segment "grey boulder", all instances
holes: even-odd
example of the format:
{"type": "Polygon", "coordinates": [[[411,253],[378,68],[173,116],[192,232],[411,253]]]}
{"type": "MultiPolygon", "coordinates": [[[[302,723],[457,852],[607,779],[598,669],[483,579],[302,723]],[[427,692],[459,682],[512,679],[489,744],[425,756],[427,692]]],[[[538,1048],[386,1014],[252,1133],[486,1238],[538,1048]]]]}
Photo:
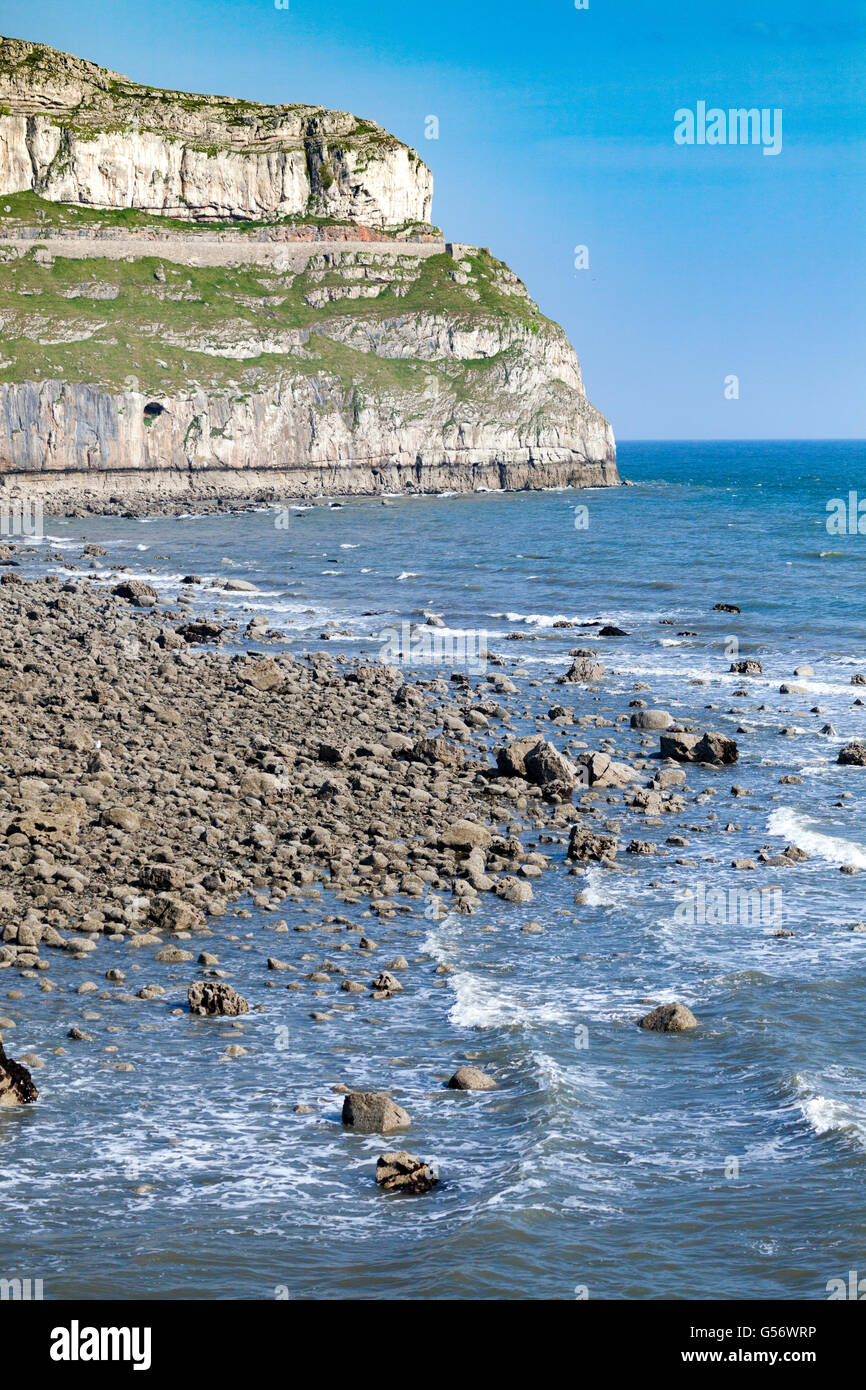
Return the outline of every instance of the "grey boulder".
{"type": "Polygon", "coordinates": [[[357,1133],[387,1133],[410,1127],[411,1122],[408,1113],[398,1105],[385,1092],[370,1092],[354,1091],[345,1096],[342,1111],[342,1124],[357,1133]]]}

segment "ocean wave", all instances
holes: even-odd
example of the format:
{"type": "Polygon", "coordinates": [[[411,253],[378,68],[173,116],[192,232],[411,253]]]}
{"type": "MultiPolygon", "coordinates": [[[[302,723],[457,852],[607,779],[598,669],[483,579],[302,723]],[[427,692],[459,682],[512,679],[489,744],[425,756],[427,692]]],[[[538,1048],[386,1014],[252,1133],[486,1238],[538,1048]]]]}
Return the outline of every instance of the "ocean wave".
{"type": "Polygon", "coordinates": [[[859,843],[840,836],[834,836],[811,829],[809,820],[803,815],[788,807],[780,807],[771,812],[767,826],[769,833],[797,845],[814,857],[836,865],[853,864],[860,868],[866,868],[866,847],[859,843]]]}
{"type": "Polygon", "coordinates": [[[822,1075],[815,1078],[805,1073],[799,1073],[794,1076],[790,1085],[795,1103],[802,1117],[817,1136],[838,1134],[854,1140],[859,1147],[866,1149],[866,1103],[862,1097],[850,1093],[857,1085],[857,1079],[843,1068],[831,1067],[822,1075]],[[848,1091],[848,1099],[844,1098],[837,1091],[848,1091]],[[834,1089],[838,1094],[824,1094],[834,1089]]]}
{"type": "Polygon", "coordinates": [[[563,1010],[550,1001],[531,1002],[520,996],[514,988],[465,971],[457,971],[449,977],[449,983],[456,997],[448,1016],[451,1023],[459,1027],[484,1029],[502,1027],[529,1027],[537,1024],[566,1023],[570,1020],[563,1010]]]}
{"type": "Polygon", "coordinates": [[[585,902],[586,906],[611,907],[617,905],[617,893],[612,890],[609,880],[609,875],[604,871],[593,867],[588,870],[582,881],[582,891],[585,896],[585,902]]]}
{"type": "MultiPolygon", "coordinates": [[[[561,1007],[546,999],[530,1000],[513,986],[463,968],[456,968],[448,978],[448,984],[456,997],[448,1015],[449,1021],[456,1026],[465,1028],[528,1027],[536,1024],[567,1023],[570,1017],[561,1007]]],[[[449,913],[426,934],[422,949],[440,964],[453,964],[452,957],[459,942],[461,927],[457,915],[449,913]]]]}
{"type": "Polygon", "coordinates": [[[62,538],[47,533],[40,537],[36,537],[27,539],[29,544],[39,545],[44,544],[60,549],[75,549],[83,546],[86,542],[81,539],[71,540],[67,538],[62,538]]]}
{"type": "MultiPolygon", "coordinates": [[[[503,614],[488,614],[492,618],[504,619],[512,623],[522,622],[528,626],[543,628],[551,628],[557,621],[565,621],[573,623],[581,622],[573,614],[557,613],[552,614],[538,613],[532,613],[526,614],[513,611],[508,611],[503,614]]],[[[527,576],[532,579],[537,576],[527,576]]]]}

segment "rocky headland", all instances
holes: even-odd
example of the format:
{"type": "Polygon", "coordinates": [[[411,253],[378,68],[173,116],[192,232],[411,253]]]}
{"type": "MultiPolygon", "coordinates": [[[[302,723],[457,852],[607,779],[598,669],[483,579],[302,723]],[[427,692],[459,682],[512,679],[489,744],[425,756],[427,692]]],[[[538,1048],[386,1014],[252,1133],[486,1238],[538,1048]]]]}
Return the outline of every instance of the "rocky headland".
{"type": "Polygon", "coordinates": [[[39,496],[52,511],[114,510],[124,503],[161,509],[328,494],[603,485],[618,483],[612,428],[586,398],[576,353],[561,328],[543,315],[519,278],[487,249],[446,241],[431,223],[432,175],[418,155],[373,122],[316,107],[265,105],[147,88],[89,62],[20,40],[3,39],[0,50],[0,495],[39,496]]]}

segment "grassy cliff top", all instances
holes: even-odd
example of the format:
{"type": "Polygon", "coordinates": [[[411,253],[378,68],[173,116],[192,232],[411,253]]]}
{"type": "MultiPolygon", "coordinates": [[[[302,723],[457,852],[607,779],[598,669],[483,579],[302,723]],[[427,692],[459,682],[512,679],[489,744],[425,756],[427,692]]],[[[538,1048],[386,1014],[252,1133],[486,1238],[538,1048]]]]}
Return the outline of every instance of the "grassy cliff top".
{"type": "MultiPolygon", "coordinates": [[[[304,213],[272,219],[191,220],[151,214],[132,208],[100,209],[48,200],[28,189],[14,194],[0,195],[0,236],[19,230],[35,230],[44,232],[45,236],[102,232],[152,233],[162,237],[176,232],[209,238],[222,232],[261,236],[271,228],[306,227],[343,227],[357,234],[356,224],[335,218],[304,213]]],[[[429,223],[408,223],[402,228],[376,228],[376,237],[397,243],[415,229],[426,238],[442,235],[440,228],[429,223]]]]}
{"type": "Polygon", "coordinates": [[[461,392],[497,358],[419,360],[413,353],[381,355],[336,341],[328,334],[335,322],[346,337],[355,326],[365,333],[406,321],[408,335],[421,316],[445,316],[454,329],[484,328],[507,339],[527,333],[561,335],[563,331],[542,315],[511,271],[487,251],[475,250],[458,263],[445,252],[422,259],[371,243],[368,251],[346,254],[338,246],[323,246],[300,273],[259,265],[236,268],[179,266],[154,255],[128,260],[56,258],[50,265],[37,249],[20,256],[0,249],[0,380],[5,381],[59,379],[118,390],[138,389],[149,394],[177,395],[195,389],[255,392],[284,373],[335,376],[344,386],[400,392],[433,377],[461,392]]]}

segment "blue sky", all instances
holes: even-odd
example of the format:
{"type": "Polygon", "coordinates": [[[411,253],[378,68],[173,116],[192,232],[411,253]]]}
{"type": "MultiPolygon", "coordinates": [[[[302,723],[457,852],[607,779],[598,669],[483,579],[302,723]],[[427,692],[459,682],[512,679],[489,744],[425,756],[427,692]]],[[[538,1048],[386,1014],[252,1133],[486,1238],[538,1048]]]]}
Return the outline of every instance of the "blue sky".
{"type": "Polygon", "coordinates": [[[286,11],[265,0],[0,0],[0,32],[52,44],[157,85],[280,101],[321,103],[373,118],[418,149],[435,173],[434,218],[452,238],[491,247],[523,277],[544,311],[564,325],[579,351],[588,393],[622,438],[866,437],[866,208],[864,142],[865,0],[725,0],[593,0],[579,11],[572,0],[473,0],[463,5],[293,0],[286,11]],[[676,146],[673,113],[701,101],[716,107],[782,108],[783,149],[776,158],[753,146],[676,146]],[[574,269],[574,247],[588,246],[589,269],[574,269]],[[425,139],[425,117],[438,116],[439,139],[425,139]],[[739,378],[739,399],[725,399],[725,378],[739,378]]]}

